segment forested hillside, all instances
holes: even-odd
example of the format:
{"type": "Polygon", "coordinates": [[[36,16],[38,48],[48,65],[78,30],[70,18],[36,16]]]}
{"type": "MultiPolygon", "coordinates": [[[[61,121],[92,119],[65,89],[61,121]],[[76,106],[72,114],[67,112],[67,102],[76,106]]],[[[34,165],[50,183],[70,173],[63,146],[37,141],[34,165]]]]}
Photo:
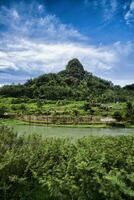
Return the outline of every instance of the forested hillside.
{"type": "Polygon", "coordinates": [[[127,86],[123,88],[119,86],[114,86],[112,82],[99,78],[93,75],[89,72],[85,71],[83,66],[79,61],[77,58],[70,60],[67,65],[65,70],[58,73],[53,73],[45,74],[36,78],[29,80],[24,84],[23,85],[19,84],[17,85],[3,86],[0,90],[0,95],[2,95],[8,97],[19,97],[40,98],[50,100],[67,99],[84,100],[89,99],[103,101],[103,102],[110,101],[125,101],[134,97],[134,89],[133,85],[127,86]]]}

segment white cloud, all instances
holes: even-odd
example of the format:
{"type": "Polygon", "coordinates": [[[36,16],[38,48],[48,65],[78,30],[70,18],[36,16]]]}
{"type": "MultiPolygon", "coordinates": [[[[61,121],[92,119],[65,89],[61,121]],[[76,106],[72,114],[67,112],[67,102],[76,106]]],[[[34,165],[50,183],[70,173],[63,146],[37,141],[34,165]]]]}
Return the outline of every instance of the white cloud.
{"type": "Polygon", "coordinates": [[[132,1],[130,5],[130,9],[131,11],[134,10],[134,1],[132,1]]]}
{"type": "Polygon", "coordinates": [[[74,57],[77,57],[84,61],[85,60],[89,60],[91,64],[92,64],[99,68],[107,68],[105,63],[109,63],[114,62],[115,58],[116,59],[114,55],[110,52],[108,52],[104,49],[101,47],[102,48],[97,48],[95,47],[71,43],[61,43],[55,44],[37,43],[33,41],[29,41],[25,39],[22,39],[18,41],[15,41],[11,44],[10,42],[10,49],[8,52],[8,47],[7,45],[7,50],[4,52],[0,52],[1,57],[0,64],[1,68],[5,69],[9,67],[10,69],[15,70],[20,70],[29,72],[33,73],[33,70],[42,72],[46,72],[57,71],[63,69],[65,65],[68,60],[74,57]],[[23,49],[24,45],[25,47],[24,52],[23,49]],[[40,66],[40,68],[37,67],[40,66]]]}
{"type": "Polygon", "coordinates": [[[120,56],[123,55],[128,56],[130,53],[131,55],[131,53],[133,50],[133,45],[129,40],[127,43],[123,44],[122,45],[121,41],[118,41],[114,43],[113,46],[116,50],[120,56]]]}
{"type": "Polygon", "coordinates": [[[17,10],[13,9],[11,13],[11,14],[15,19],[19,19],[19,12],[18,14],[17,10]]]}
{"type": "Polygon", "coordinates": [[[113,81],[115,85],[119,85],[123,87],[124,86],[129,84],[133,84],[134,82],[134,80],[132,79],[117,79],[119,80],[114,79],[116,80],[112,79],[112,81],[113,81]]]}
{"type": "Polygon", "coordinates": [[[116,10],[118,5],[117,0],[112,0],[111,3],[112,12],[115,12],[116,10]]]}
{"type": "Polygon", "coordinates": [[[51,15],[47,14],[43,5],[36,5],[35,11],[33,8],[34,6],[30,9],[31,8],[26,8],[28,9],[30,13],[22,13],[25,12],[18,9],[18,10],[14,8],[9,9],[3,6],[0,10],[0,21],[8,27],[8,31],[10,36],[23,37],[35,38],[37,40],[47,40],[48,42],[53,40],[54,41],[76,40],[82,41],[87,39],[87,37],[83,35],[77,30],[70,25],[63,24],[55,15],[51,15]],[[36,16],[34,13],[36,10],[36,16]]]}
{"type": "MultiPolygon", "coordinates": [[[[96,74],[100,74],[105,73],[109,75],[118,69],[119,76],[123,70],[122,69],[125,65],[132,68],[132,59],[128,59],[133,52],[134,48],[131,42],[123,44],[119,41],[115,42],[114,44],[108,45],[90,45],[89,40],[77,30],[71,26],[61,23],[58,18],[54,15],[41,15],[41,13],[45,11],[44,7],[42,5],[38,5],[37,8],[41,16],[35,17],[27,16],[27,13],[24,15],[16,9],[8,9],[4,7],[0,12],[0,19],[8,26],[9,32],[5,32],[1,41],[0,39],[0,77],[1,81],[7,82],[7,80],[11,82],[17,80],[17,82],[26,80],[30,76],[34,76],[42,73],[55,72],[59,71],[64,69],[67,62],[72,58],[77,57],[83,64],[86,70],[92,72],[96,74]]],[[[113,14],[117,8],[116,0],[111,4],[113,14]]],[[[115,76],[111,78],[115,81],[115,76]]],[[[31,9],[30,12],[34,12],[31,9]]],[[[131,9],[134,7],[132,5],[131,9]]],[[[106,74],[106,78],[108,77],[106,74]]]]}
{"type": "Polygon", "coordinates": [[[0,84],[0,87],[4,86],[2,85],[4,84],[0,84]]]}
{"type": "Polygon", "coordinates": [[[118,14],[119,10],[120,6],[119,8],[118,1],[116,0],[112,0],[106,1],[108,0],[104,0],[100,1],[101,3],[101,4],[103,11],[104,19],[104,23],[107,23],[105,22],[109,23],[114,16],[118,14]]]}
{"type": "MultiPolygon", "coordinates": [[[[6,74],[12,78],[12,81],[15,80],[15,76],[17,81],[19,79],[18,75],[22,74],[24,80],[28,78],[38,74],[52,72],[56,72],[64,69],[67,62],[72,58],[77,57],[83,64],[86,70],[95,73],[95,74],[103,72],[104,73],[113,71],[117,68],[126,64],[128,65],[128,57],[133,50],[133,46],[131,42],[127,42],[126,44],[123,44],[119,41],[118,41],[111,45],[94,45],[86,44],[80,41],[77,42],[69,40],[70,36],[74,34],[77,39],[77,37],[81,38],[81,34],[79,37],[79,32],[67,28],[63,25],[58,22],[58,27],[56,30],[55,26],[57,18],[52,16],[48,16],[44,19],[40,19],[40,20],[44,27],[48,27],[44,31],[50,36],[49,40],[45,39],[37,40],[22,35],[13,37],[8,35],[1,40],[0,43],[1,48],[0,53],[0,71],[6,74]],[[61,39],[54,41],[52,39],[59,34],[60,31],[65,36],[66,40],[61,40],[61,39]],[[15,75],[12,76],[11,77],[11,73],[15,75]]],[[[22,79],[20,76],[20,82],[22,79]]]]}
{"type": "Polygon", "coordinates": [[[116,67],[117,64],[121,62],[122,56],[125,58],[132,50],[131,43],[129,42],[125,45],[121,44],[121,42],[117,42],[110,46],[98,46],[100,47],[89,45],[84,44],[68,43],[52,43],[48,44],[44,42],[41,43],[24,39],[17,39],[8,44],[7,45],[7,49],[0,52],[0,70],[8,69],[16,71],[24,71],[30,74],[37,72],[39,73],[52,72],[63,70],[67,62],[72,58],[77,57],[84,64],[85,68],[89,71],[96,72],[97,70],[104,71],[110,70],[116,67]]]}
{"type": "Polygon", "coordinates": [[[38,4],[38,8],[39,12],[43,12],[44,10],[44,6],[40,4],[39,6],[38,4]]]}
{"type": "Polygon", "coordinates": [[[131,24],[131,23],[134,19],[134,0],[132,0],[131,4],[130,2],[129,10],[125,13],[124,18],[126,22],[127,25],[131,24]]]}

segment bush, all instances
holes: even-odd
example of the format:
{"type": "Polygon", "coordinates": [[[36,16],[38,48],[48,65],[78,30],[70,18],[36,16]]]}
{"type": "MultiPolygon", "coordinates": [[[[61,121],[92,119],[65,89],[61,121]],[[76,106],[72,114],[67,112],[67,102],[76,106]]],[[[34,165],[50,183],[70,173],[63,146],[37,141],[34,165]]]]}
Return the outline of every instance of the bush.
{"type": "Polygon", "coordinates": [[[115,111],[113,115],[114,119],[116,119],[117,121],[121,121],[122,119],[122,114],[118,111],[116,111],[116,113],[115,111]]]}
{"type": "Polygon", "coordinates": [[[89,103],[87,102],[83,104],[85,105],[83,107],[84,111],[87,111],[91,109],[91,107],[89,103]]]}
{"type": "Polygon", "coordinates": [[[75,142],[71,142],[70,140],[60,139],[43,139],[39,136],[19,137],[9,129],[5,127],[1,127],[0,130],[0,199],[17,200],[67,200],[71,199],[78,200],[134,200],[134,136],[120,136],[114,137],[110,136],[100,137],[87,137],[80,139],[75,142]]]}
{"type": "Polygon", "coordinates": [[[7,107],[3,106],[0,106],[0,117],[4,117],[5,113],[8,111],[7,107]]]}
{"type": "Polygon", "coordinates": [[[13,111],[17,111],[18,110],[18,106],[15,105],[11,105],[11,108],[13,111]]]}
{"type": "Polygon", "coordinates": [[[27,109],[26,105],[24,104],[20,104],[19,109],[19,111],[20,109],[23,114],[27,109]]]}
{"type": "Polygon", "coordinates": [[[78,115],[79,117],[80,112],[79,114],[79,110],[75,109],[73,111],[72,109],[72,114],[77,117],[78,115]]]}

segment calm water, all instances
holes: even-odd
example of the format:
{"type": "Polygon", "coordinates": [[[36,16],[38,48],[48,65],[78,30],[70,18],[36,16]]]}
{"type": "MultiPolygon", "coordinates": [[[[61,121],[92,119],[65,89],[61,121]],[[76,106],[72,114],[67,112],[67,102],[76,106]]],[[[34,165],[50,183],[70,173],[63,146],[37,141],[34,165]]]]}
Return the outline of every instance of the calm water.
{"type": "Polygon", "coordinates": [[[121,135],[134,134],[134,128],[73,128],[55,127],[48,127],[33,125],[15,125],[13,126],[12,126],[14,130],[20,134],[31,134],[36,133],[40,134],[44,137],[58,137],[63,138],[67,137],[78,138],[85,136],[94,135],[100,136],[105,135],[113,135],[111,136],[121,135]]]}

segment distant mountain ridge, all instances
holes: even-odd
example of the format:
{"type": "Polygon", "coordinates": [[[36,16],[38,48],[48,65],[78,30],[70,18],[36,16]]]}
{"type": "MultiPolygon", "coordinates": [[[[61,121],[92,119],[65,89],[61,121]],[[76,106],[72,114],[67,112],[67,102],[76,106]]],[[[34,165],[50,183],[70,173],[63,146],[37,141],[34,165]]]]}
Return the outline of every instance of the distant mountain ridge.
{"type": "Polygon", "coordinates": [[[51,100],[66,99],[84,100],[89,99],[97,99],[112,100],[116,98],[121,100],[125,100],[125,98],[130,97],[134,95],[134,89],[133,84],[129,86],[122,88],[119,86],[114,86],[112,82],[99,78],[93,75],[89,72],[85,71],[83,66],[77,58],[73,58],[75,59],[70,60],[66,66],[66,69],[56,74],[57,73],[51,73],[42,75],[37,78],[32,79],[27,81],[25,84],[21,85],[17,85],[3,86],[0,90],[0,95],[15,97],[20,97],[39,98],[51,100]]]}

